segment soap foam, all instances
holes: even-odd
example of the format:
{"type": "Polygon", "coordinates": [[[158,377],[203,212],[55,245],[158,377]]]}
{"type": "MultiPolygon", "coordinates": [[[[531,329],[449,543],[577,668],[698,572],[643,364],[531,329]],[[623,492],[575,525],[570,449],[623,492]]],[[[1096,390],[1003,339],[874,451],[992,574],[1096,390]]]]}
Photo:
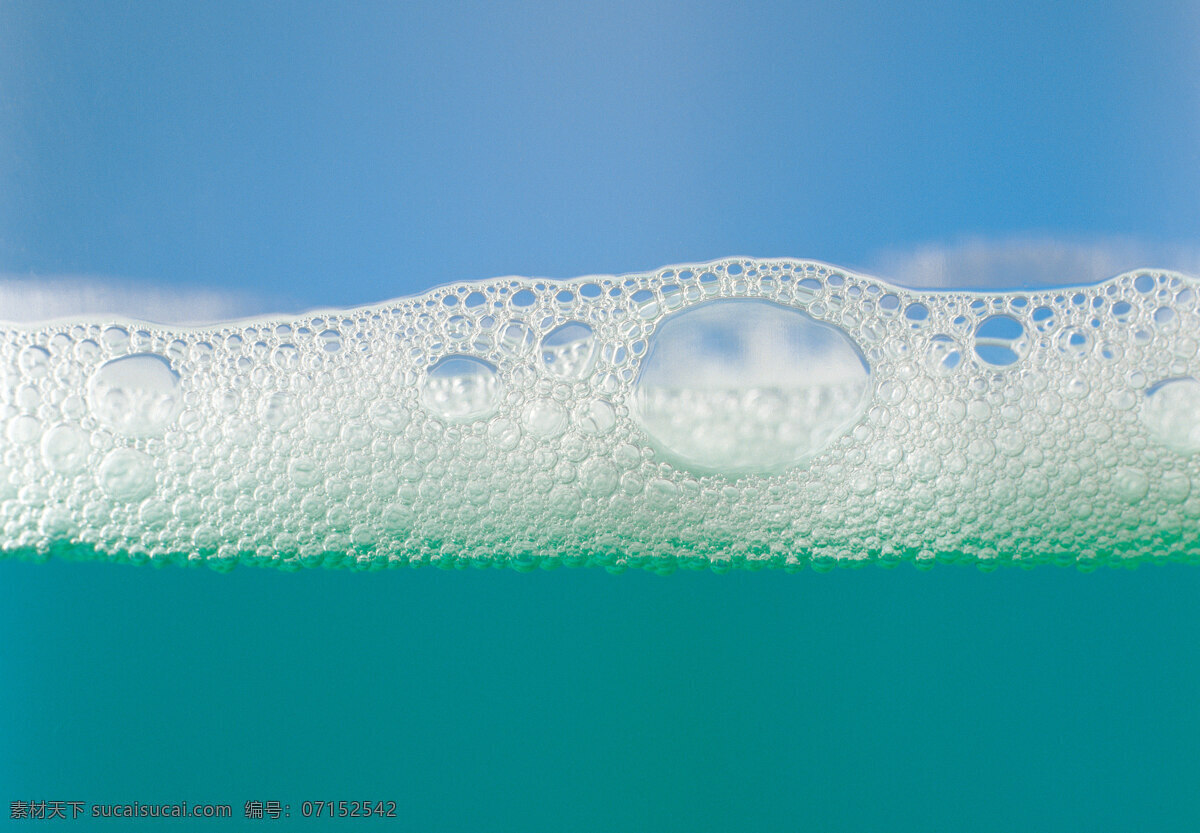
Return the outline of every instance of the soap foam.
{"type": "Polygon", "coordinates": [[[967,561],[988,569],[1001,563],[1134,564],[1148,560],[1200,560],[1200,363],[1197,283],[1178,273],[1142,269],[1092,286],[997,293],[913,291],[817,262],[738,258],[641,274],[562,281],[509,279],[449,286],[383,305],[193,328],[159,326],[112,318],[11,325],[0,328],[0,553],[35,559],[57,556],[157,563],[378,568],[397,565],[650,568],[802,567],[967,561]]]}

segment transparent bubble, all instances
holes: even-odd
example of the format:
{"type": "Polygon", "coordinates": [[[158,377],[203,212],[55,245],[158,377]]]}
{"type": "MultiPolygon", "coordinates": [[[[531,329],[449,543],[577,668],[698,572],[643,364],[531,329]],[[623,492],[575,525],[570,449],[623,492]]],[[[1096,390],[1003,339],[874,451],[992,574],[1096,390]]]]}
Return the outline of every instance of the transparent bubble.
{"type": "Polygon", "coordinates": [[[1143,471],[1130,467],[1121,467],[1114,473],[1113,482],[1117,496],[1124,501],[1130,503],[1137,503],[1147,495],[1149,488],[1149,479],[1143,471]]]}
{"type": "Polygon", "coordinates": [[[76,425],[70,424],[60,424],[53,427],[43,435],[41,446],[42,457],[47,467],[52,471],[64,474],[72,474],[81,471],[86,465],[91,450],[88,434],[76,425]]]}
{"type": "Polygon", "coordinates": [[[983,320],[976,329],[974,338],[976,355],[986,364],[998,367],[1008,367],[1018,362],[1028,352],[1029,342],[1024,325],[1014,317],[1007,315],[995,315],[983,320]]]}
{"type": "Polygon", "coordinates": [[[692,470],[735,475],[784,471],[820,450],[857,420],[865,403],[871,376],[861,353],[843,331],[817,321],[801,311],[762,301],[733,300],[709,303],[664,319],[652,337],[650,349],[635,385],[633,415],[655,447],[673,461],[692,470]]]}
{"type": "Polygon", "coordinates": [[[510,451],[519,444],[521,437],[520,427],[514,421],[504,418],[493,420],[489,425],[487,433],[489,441],[493,446],[502,451],[510,451]]]}
{"type": "Polygon", "coordinates": [[[595,364],[597,352],[596,340],[592,328],[585,323],[574,321],[562,325],[553,330],[541,340],[541,359],[547,371],[554,376],[563,379],[579,379],[587,375],[595,364]]]}
{"type": "Polygon", "coordinates": [[[1163,380],[1147,389],[1141,412],[1142,420],[1151,436],[1161,444],[1181,454],[1193,454],[1200,450],[1200,382],[1190,376],[1163,380]]]}
{"type": "Polygon", "coordinates": [[[106,495],[118,501],[138,501],[151,494],[155,487],[155,474],[153,460],[144,452],[126,448],[119,448],[111,451],[103,458],[97,471],[99,484],[106,495]]]}
{"type": "Polygon", "coordinates": [[[611,404],[603,399],[593,399],[582,402],[576,406],[572,415],[575,423],[583,433],[591,435],[604,435],[611,431],[616,423],[616,414],[611,404]]]}
{"type": "Polygon", "coordinates": [[[522,360],[532,351],[535,341],[534,331],[524,322],[517,320],[512,320],[501,328],[498,346],[502,354],[511,360],[522,360]]]}
{"type": "Polygon", "coordinates": [[[5,435],[9,441],[16,445],[31,445],[38,442],[42,438],[43,430],[43,423],[34,416],[26,414],[13,418],[8,424],[5,435]]]}
{"type": "Polygon", "coordinates": [[[398,403],[387,399],[377,401],[370,406],[369,415],[372,423],[381,430],[389,434],[399,434],[407,427],[411,420],[411,416],[407,409],[398,403]]]}
{"type": "Polygon", "coordinates": [[[274,352],[272,358],[272,363],[278,368],[285,371],[296,369],[300,363],[300,357],[299,350],[292,344],[286,343],[279,346],[274,352]]]}
{"type": "Polygon", "coordinates": [[[111,360],[100,366],[92,376],[88,386],[88,402],[92,413],[101,425],[117,433],[131,437],[147,437],[162,435],[183,409],[182,388],[179,375],[164,357],[151,353],[140,353],[111,360]]]}
{"type": "Polygon", "coordinates": [[[962,360],[961,350],[956,342],[947,335],[941,334],[932,337],[926,346],[925,357],[926,365],[932,374],[945,376],[954,372],[959,366],[962,360]]]}
{"type": "Polygon", "coordinates": [[[1161,482],[1161,492],[1164,500],[1169,504],[1179,504],[1187,500],[1191,492],[1191,482],[1187,475],[1180,472],[1167,472],[1162,475],[1161,482]]]}
{"type": "Polygon", "coordinates": [[[342,334],[337,329],[331,328],[321,332],[318,337],[321,349],[323,352],[332,354],[341,351],[343,346],[342,339],[342,334]]]}
{"type": "Polygon", "coordinates": [[[551,438],[559,436],[566,430],[567,422],[567,413],[565,408],[556,401],[549,399],[538,399],[529,403],[524,410],[522,416],[522,422],[531,435],[541,438],[551,438]]]}
{"type": "Polygon", "coordinates": [[[26,346],[18,355],[18,366],[25,375],[33,379],[40,379],[49,374],[51,363],[51,354],[46,348],[38,346],[26,346]]]}
{"type": "Polygon", "coordinates": [[[500,401],[502,386],[494,366],[480,359],[462,355],[455,355],[440,360],[427,371],[422,388],[422,405],[438,416],[452,422],[466,422],[481,419],[495,412],[500,401]]]}
{"type": "Polygon", "coordinates": [[[289,394],[281,392],[274,392],[264,397],[261,401],[257,412],[264,426],[276,431],[288,431],[300,424],[301,410],[294,398],[289,394]]]}
{"type": "Polygon", "coordinates": [[[923,327],[930,314],[929,308],[925,304],[918,302],[913,302],[906,307],[905,312],[905,318],[910,323],[913,328],[918,328],[923,327]]]}
{"type": "Polygon", "coordinates": [[[594,497],[606,497],[616,491],[619,480],[619,473],[615,465],[611,461],[600,459],[587,460],[581,470],[581,481],[586,492],[594,497]]]}

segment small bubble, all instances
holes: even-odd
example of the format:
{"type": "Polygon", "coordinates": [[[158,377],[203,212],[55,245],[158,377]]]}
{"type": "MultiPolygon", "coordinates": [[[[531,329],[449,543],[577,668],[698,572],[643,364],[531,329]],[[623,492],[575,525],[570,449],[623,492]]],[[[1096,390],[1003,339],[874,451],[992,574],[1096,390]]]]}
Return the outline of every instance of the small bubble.
{"type": "Polygon", "coordinates": [[[81,471],[86,465],[90,451],[88,434],[77,426],[70,424],[60,424],[51,428],[42,438],[41,450],[43,459],[49,469],[58,473],[71,474],[81,471]]]}
{"type": "Polygon", "coordinates": [[[41,379],[49,374],[51,357],[49,351],[43,347],[37,346],[26,346],[18,355],[18,366],[25,375],[32,379],[41,379]]]}
{"type": "Polygon", "coordinates": [[[501,399],[502,387],[494,366],[482,360],[468,356],[456,355],[444,358],[431,367],[426,373],[422,390],[422,403],[432,412],[451,422],[468,422],[483,418],[495,412],[501,399]]]}
{"type": "Polygon", "coordinates": [[[487,433],[489,442],[501,451],[508,451],[514,449],[520,443],[521,433],[519,426],[511,420],[506,418],[498,418],[489,424],[487,433]]]}
{"type": "Polygon", "coordinates": [[[76,344],[74,351],[76,358],[85,364],[89,364],[98,360],[102,354],[102,351],[99,343],[92,339],[85,339],[76,344]]]}
{"type": "Polygon", "coordinates": [[[976,355],[986,364],[997,367],[1009,367],[1024,357],[1028,350],[1029,342],[1024,326],[1016,319],[1007,315],[995,315],[983,320],[976,329],[974,338],[976,355]]]}
{"type": "Polygon", "coordinates": [[[111,451],[101,461],[98,471],[98,479],[101,487],[107,496],[120,501],[135,501],[143,499],[153,492],[155,484],[153,460],[148,455],[140,451],[126,448],[119,448],[111,451]]]}
{"type": "Polygon", "coordinates": [[[110,352],[119,354],[127,352],[130,346],[130,334],[126,328],[119,326],[110,326],[101,333],[101,341],[110,352]]]}
{"type": "Polygon", "coordinates": [[[1165,332],[1174,332],[1178,326],[1178,317],[1174,309],[1165,306],[1157,308],[1153,315],[1154,324],[1161,330],[1165,332]]]}
{"type": "Polygon", "coordinates": [[[675,484],[665,479],[657,478],[648,482],[645,487],[646,498],[650,505],[656,508],[668,508],[676,500],[678,489],[675,484]]]}
{"type": "Polygon", "coordinates": [[[315,485],[321,476],[316,462],[310,458],[304,457],[293,460],[288,467],[288,474],[293,482],[302,487],[309,487],[315,485]]]}
{"type": "Polygon", "coordinates": [[[400,503],[392,503],[383,508],[380,514],[380,521],[384,529],[393,535],[408,532],[414,524],[415,514],[410,506],[400,503]]]}
{"type": "Polygon", "coordinates": [[[1057,316],[1053,308],[1042,306],[1037,308],[1032,312],[1031,316],[1035,329],[1041,333],[1047,333],[1052,331],[1057,325],[1057,316]]]}
{"type": "Polygon", "coordinates": [[[390,434],[399,434],[407,427],[411,420],[411,416],[407,409],[392,400],[382,399],[372,404],[368,412],[371,422],[379,429],[390,434]]]}
{"type": "Polygon", "coordinates": [[[42,437],[43,425],[36,417],[29,415],[21,415],[14,418],[9,424],[6,431],[7,438],[14,444],[23,445],[30,445],[35,443],[42,437]]]}
{"type": "Polygon", "coordinates": [[[1113,480],[1114,487],[1118,497],[1128,503],[1137,503],[1147,495],[1149,488],[1149,479],[1143,471],[1129,467],[1121,467],[1114,473],[1113,480]]]}
{"type": "Polygon", "coordinates": [[[272,356],[272,362],[277,368],[287,371],[294,370],[299,366],[300,360],[299,350],[293,344],[285,343],[276,348],[272,356]]]}
{"type": "Polygon", "coordinates": [[[954,372],[962,361],[961,351],[957,343],[947,335],[939,334],[931,338],[925,350],[925,359],[926,365],[931,372],[939,376],[947,376],[954,372]]]}
{"type": "Polygon", "coordinates": [[[318,338],[322,351],[326,353],[335,353],[342,350],[342,334],[336,329],[331,328],[323,331],[319,334],[318,338]]]}
{"type": "Polygon", "coordinates": [[[49,539],[61,539],[70,537],[74,525],[72,515],[68,509],[62,506],[50,505],[43,510],[39,520],[39,531],[49,539]]]}
{"type": "Polygon", "coordinates": [[[969,443],[967,449],[967,455],[969,459],[977,464],[984,464],[990,462],[994,457],[996,452],[995,445],[989,440],[985,438],[976,438],[969,443]]]}
{"type": "Polygon", "coordinates": [[[603,435],[612,430],[616,422],[616,418],[613,406],[603,399],[591,399],[583,402],[576,406],[572,414],[575,423],[583,433],[591,435],[603,435]]]}
{"type": "Polygon", "coordinates": [[[225,388],[214,391],[211,398],[212,406],[215,412],[224,416],[229,416],[237,411],[241,403],[241,395],[235,390],[225,388]]]}
{"type": "Polygon", "coordinates": [[[1189,497],[1191,490],[1191,483],[1188,476],[1180,472],[1165,472],[1161,478],[1161,493],[1164,501],[1170,504],[1181,504],[1189,497]]]}
{"type": "Polygon", "coordinates": [[[1200,451],[1200,419],[1196,419],[1200,411],[1200,382],[1191,377],[1166,379],[1147,389],[1141,412],[1142,421],[1153,438],[1165,446],[1181,454],[1193,454],[1200,451]]]}
{"type": "Polygon", "coordinates": [[[553,330],[544,337],[541,344],[541,355],[543,364],[549,373],[561,379],[580,379],[587,375],[595,364],[597,350],[593,330],[589,325],[574,320],[562,325],[553,330]]]}
{"type": "Polygon", "coordinates": [[[156,498],[148,498],[140,504],[138,515],[140,524],[147,529],[152,530],[163,528],[171,517],[171,508],[163,501],[156,498]]]}
{"type": "Polygon", "coordinates": [[[922,328],[929,317],[930,312],[927,306],[919,302],[914,302],[907,306],[904,313],[905,317],[914,329],[922,328]]]}
{"type": "Polygon", "coordinates": [[[258,414],[264,425],[276,431],[287,431],[298,425],[300,420],[300,410],[292,396],[282,392],[274,392],[264,397],[259,403],[258,414]]]}
{"type": "Polygon", "coordinates": [[[518,361],[523,359],[533,350],[535,338],[532,329],[522,321],[513,320],[502,326],[497,347],[501,354],[511,360],[518,361]]]}
{"type": "Polygon", "coordinates": [[[565,431],[567,423],[567,414],[565,408],[556,401],[549,399],[538,399],[529,403],[523,411],[522,418],[523,423],[532,435],[547,439],[559,436],[565,431]]]}
{"type": "Polygon", "coordinates": [[[1071,327],[1061,332],[1056,339],[1058,350],[1063,354],[1073,359],[1079,360],[1087,356],[1092,347],[1092,339],[1089,334],[1078,328],[1071,327]]]}
{"type": "Polygon", "coordinates": [[[606,497],[616,491],[619,480],[619,474],[615,465],[611,461],[600,459],[587,460],[581,470],[581,480],[583,487],[587,493],[595,497],[606,497]]]}
{"type": "Polygon", "coordinates": [[[358,449],[365,447],[371,440],[373,433],[369,425],[358,420],[347,422],[342,428],[340,434],[341,441],[349,448],[358,449]]]}

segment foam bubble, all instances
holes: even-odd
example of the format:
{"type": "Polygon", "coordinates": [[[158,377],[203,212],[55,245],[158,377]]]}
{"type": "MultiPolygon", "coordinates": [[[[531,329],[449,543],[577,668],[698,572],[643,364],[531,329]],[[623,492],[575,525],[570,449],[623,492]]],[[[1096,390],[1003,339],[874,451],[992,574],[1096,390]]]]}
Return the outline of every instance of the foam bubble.
{"type": "Polygon", "coordinates": [[[572,321],[559,326],[547,334],[542,341],[542,360],[548,372],[561,379],[581,379],[590,371],[595,361],[596,348],[594,335],[591,325],[577,321],[572,321]]]}
{"type": "Polygon", "coordinates": [[[859,350],[842,330],[816,321],[801,311],[758,300],[722,300],[705,304],[663,320],[634,385],[633,412],[636,421],[666,459],[692,471],[732,475],[782,472],[806,459],[844,432],[860,412],[869,386],[869,372],[859,350]]]}
{"type": "MultiPolygon", "coordinates": [[[[422,403],[434,413],[450,421],[472,421],[493,413],[500,398],[500,384],[494,365],[471,356],[455,355],[440,360],[428,369],[423,384],[422,403]]],[[[326,340],[325,349],[330,349],[326,340]]]]}
{"type": "Polygon", "coordinates": [[[100,462],[97,473],[97,478],[102,491],[115,501],[124,502],[139,500],[151,494],[154,486],[154,472],[152,459],[144,452],[127,448],[118,448],[107,453],[100,462]]]}
{"type": "MultiPolygon", "coordinates": [[[[181,409],[182,403],[179,374],[174,371],[165,357],[151,353],[142,353],[111,359],[95,369],[88,386],[88,400],[93,413],[100,424],[118,433],[133,437],[157,436],[162,434],[181,409]]],[[[225,395],[230,392],[219,390],[217,395],[225,395]]]]}
{"type": "Polygon", "coordinates": [[[911,562],[1130,564],[1146,560],[1200,560],[1200,432],[1200,312],[1195,281],[1177,273],[1144,269],[1093,286],[998,293],[914,291],[813,261],[730,259],[633,275],[562,281],[512,279],[457,285],[372,307],[186,329],[111,319],[12,325],[0,331],[0,529],[0,554],[55,554],[145,562],[373,568],[403,564],[546,566],[600,563],[610,569],[755,566],[799,567],[911,562]]]}
{"type": "Polygon", "coordinates": [[[1147,390],[1142,412],[1144,422],[1150,434],[1156,441],[1180,454],[1190,455],[1200,451],[1200,382],[1191,377],[1165,379],[1147,390]]]}

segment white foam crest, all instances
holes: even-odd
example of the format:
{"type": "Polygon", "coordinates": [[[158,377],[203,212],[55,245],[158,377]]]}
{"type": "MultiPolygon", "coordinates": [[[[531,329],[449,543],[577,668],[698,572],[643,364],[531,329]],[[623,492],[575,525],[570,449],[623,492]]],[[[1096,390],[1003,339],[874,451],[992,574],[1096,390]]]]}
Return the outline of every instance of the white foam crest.
{"type": "Polygon", "coordinates": [[[613,568],[803,567],[912,562],[1128,564],[1149,560],[1200,560],[1200,445],[1194,428],[1200,378],[1200,307],[1195,280],[1177,272],[1141,269],[1091,286],[992,293],[916,291],[810,260],[733,258],[640,274],[559,281],[510,278],[448,286],[375,306],[182,328],[100,316],[0,328],[0,553],[31,558],[58,556],[158,563],[376,568],[406,564],[533,567],[591,563],[613,568]]]}

